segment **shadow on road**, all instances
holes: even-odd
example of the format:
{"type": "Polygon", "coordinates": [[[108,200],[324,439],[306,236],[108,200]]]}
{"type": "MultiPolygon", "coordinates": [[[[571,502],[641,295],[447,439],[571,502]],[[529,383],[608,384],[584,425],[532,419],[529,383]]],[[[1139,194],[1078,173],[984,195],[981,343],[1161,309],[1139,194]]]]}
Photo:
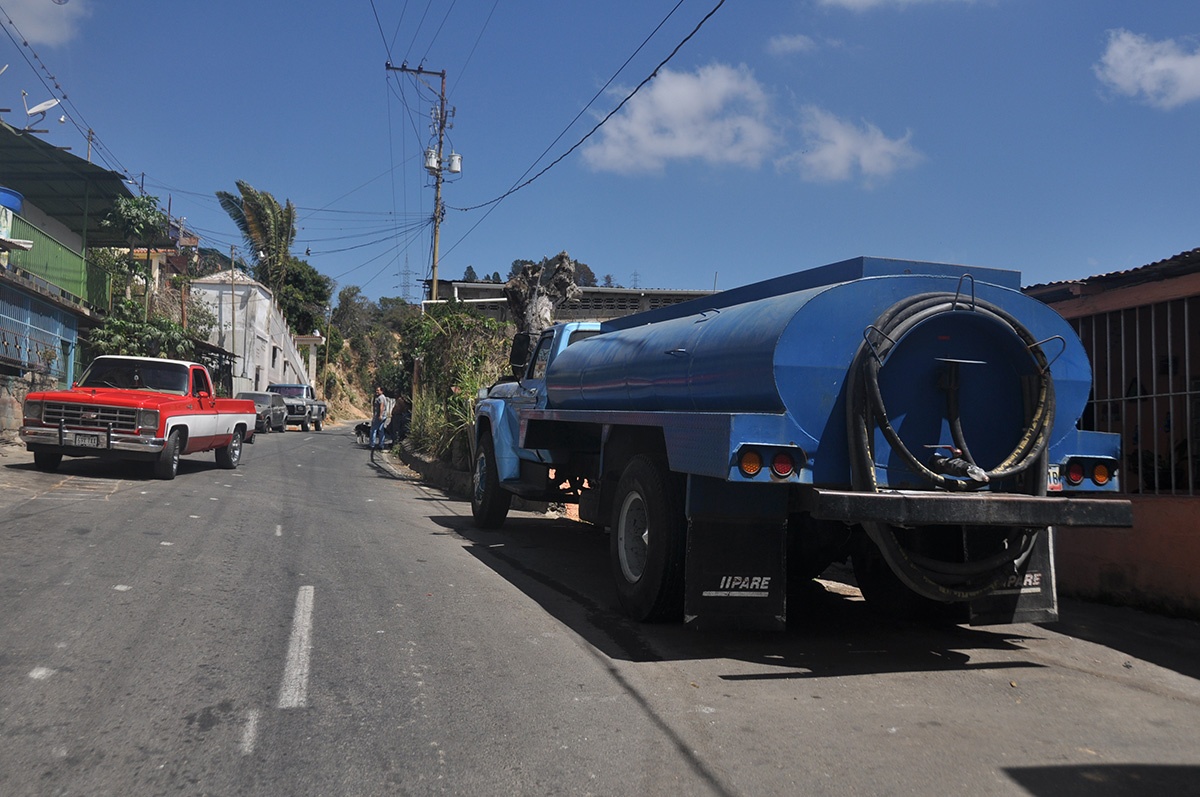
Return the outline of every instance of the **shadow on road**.
{"type": "Polygon", "coordinates": [[[610,658],[640,662],[700,659],[729,659],[766,666],[768,671],[722,675],[725,680],[808,679],[896,672],[954,671],[1042,667],[1033,661],[994,661],[995,656],[979,656],[981,650],[1020,652],[1025,639],[1008,626],[1002,631],[881,621],[873,615],[854,589],[830,582],[814,581],[806,585],[799,605],[789,605],[789,629],[784,633],[695,631],[680,624],[640,624],[621,616],[608,570],[608,537],[602,530],[566,519],[511,517],[501,531],[475,529],[470,516],[442,516],[431,518],[463,539],[469,552],[610,658]]]}

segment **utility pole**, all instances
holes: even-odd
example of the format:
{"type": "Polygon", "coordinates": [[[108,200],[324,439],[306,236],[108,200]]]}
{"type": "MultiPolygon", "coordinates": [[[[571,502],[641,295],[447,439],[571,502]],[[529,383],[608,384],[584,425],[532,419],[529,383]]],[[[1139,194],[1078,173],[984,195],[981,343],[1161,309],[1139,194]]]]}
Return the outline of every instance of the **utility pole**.
{"type": "MultiPolygon", "coordinates": [[[[423,69],[423,67],[411,68],[405,63],[398,67],[393,66],[388,61],[385,65],[386,70],[413,74],[419,76],[440,76],[439,106],[434,109],[434,123],[437,129],[437,140],[436,149],[431,148],[426,151],[425,168],[435,179],[435,201],[433,217],[434,230],[433,240],[431,300],[438,300],[438,264],[439,258],[440,224],[444,211],[441,200],[441,194],[443,179],[443,150],[445,134],[452,111],[446,108],[446,71],[435,72],[423,69]]],[[[461,157],[452,152],[449,159],[445,164],[449,172],[454,173],[461,171],[461,157]]]]}

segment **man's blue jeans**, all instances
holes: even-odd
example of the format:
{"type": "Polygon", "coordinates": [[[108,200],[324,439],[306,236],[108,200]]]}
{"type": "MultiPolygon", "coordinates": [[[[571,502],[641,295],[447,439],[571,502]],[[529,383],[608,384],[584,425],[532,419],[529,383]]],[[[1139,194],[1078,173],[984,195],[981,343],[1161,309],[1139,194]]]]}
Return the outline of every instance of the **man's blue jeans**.
{"type": "Polygon", "coordinates": [[[371,422],[370,443],[370,447],[375,448],[377,447],[382,448],[384,440],[384,433],[386,425],[383,419],[377,420],[373,419],[371,422]]]}

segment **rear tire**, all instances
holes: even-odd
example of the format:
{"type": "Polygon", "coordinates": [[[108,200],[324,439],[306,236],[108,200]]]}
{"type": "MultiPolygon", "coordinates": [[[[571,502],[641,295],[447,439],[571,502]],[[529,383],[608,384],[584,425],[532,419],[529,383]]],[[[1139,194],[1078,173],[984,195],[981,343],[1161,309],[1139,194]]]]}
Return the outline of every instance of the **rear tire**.
{"type": "Polygon", "coordinates": [[[52,472],[56,471],[61,463],[62,458],[62,454],[51,452],[34,452],[34,463],[37,470],[45,472],[52,472]]]}
{"type": "Polygon", "coordinates": [[[476,454],[473,472],[472,511],[477,527],[487,529],[498,528],[503,524],[511,505],[512,494],[500,486],[495,458],[494,447],[490,432],[486,432],[480,441],[476,454]]]}
{"type": "Polygon", "coordinates": [[[235,429],[230,441],[227,445],[216,450],[216,460],[219,467],[226,469],[235,469],[239,464],[242,452],[243,434],[242,429],[235,429]]]}
{"type": "Polygon", "coordinates": [[[163,448],[154,464],[154,474],[156,478],[164,480],[173,480],[177,473],[180,456],[180,433],[176,430],[170,433],[163,448]]]}
{"type": "Polygon", "coordinates": [[[633,620],[649,622],[678,620],[683,609],[686,544],[686,519],[684,515],[680,480],[667,470],[664,463],[647,455],[637,455],[626,466],[617,487],[610,530],[610,562],[621,608],[633,620]]]}

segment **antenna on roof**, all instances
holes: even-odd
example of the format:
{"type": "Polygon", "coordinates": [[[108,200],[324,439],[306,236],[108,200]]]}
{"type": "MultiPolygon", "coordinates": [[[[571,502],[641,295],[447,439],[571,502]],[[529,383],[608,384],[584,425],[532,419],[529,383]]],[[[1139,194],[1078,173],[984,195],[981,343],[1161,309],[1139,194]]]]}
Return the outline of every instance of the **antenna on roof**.
{"type": "Polygon", "coordinates": [[[22,90],[22,97],[25,107],[27,116],[29,120],[24,130],[28,131],[35,125],[43,121],[48,111],[60,103],[60,99],[51,99],[38,104],[29,109],[26,98],[28,96],[26,91],[22,90]],[[33,118],[36,114],[38,118],[35,121],[33,118]]]}

